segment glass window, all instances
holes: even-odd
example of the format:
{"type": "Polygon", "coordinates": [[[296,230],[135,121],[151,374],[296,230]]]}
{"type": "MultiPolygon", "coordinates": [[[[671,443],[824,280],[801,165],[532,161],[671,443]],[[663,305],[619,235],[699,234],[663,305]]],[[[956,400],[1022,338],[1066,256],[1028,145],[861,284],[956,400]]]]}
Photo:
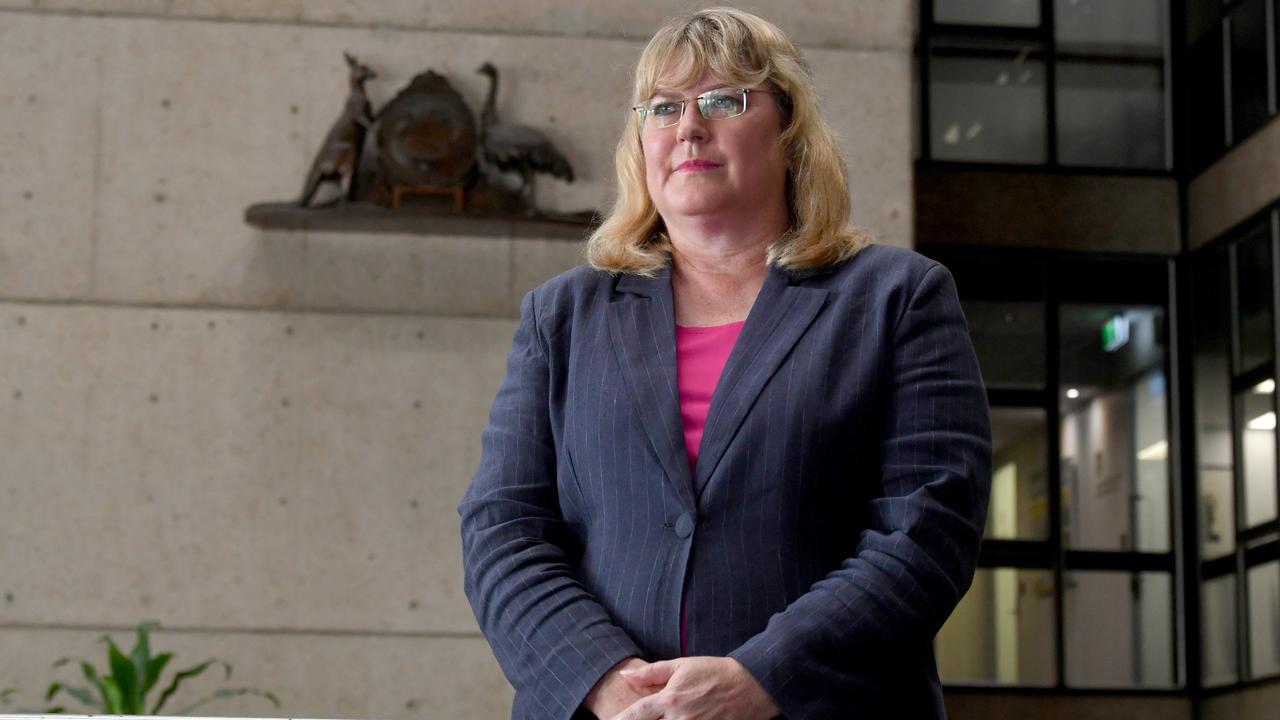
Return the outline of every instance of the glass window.
{"type": "Polygon", "coordinates": [[[990,389],[1040,389],[1044,387],[1046,374],[1045,357],[1045,323],[1044,304],[1033,302],[1005,302],[966,300],[962,304],[986,387],[990,389]]]}
{"type": "Polygon", "coordinates": [[[1066,683],[1074,687],[1167,687],[1173,685],[1173,641],[1174,633],[1171,578],[1169,573],[1147,572],[1141,573],[1074,571],[1065,574],[1064,604],[1066,683]]]}
{"type": "Polygon", "coordinates": [[[1097,51],[1105,47],[1109,51],[1133,57],[1163,57],[1166,23],[1165,0],[1126,0],[1119,2],[1112,0],[1055,0],[1055,34],[1059,52],[1097,51]]]}
{"type": "Polygon", "coordinates": [[[1047,570],[1003,568],[977,570],[972,586],[936,637],[936,652],[939,675],[946,683],[995,683],[1025,685],[1053,685],[1056,679],[1055,662],[1056,650],[1054,622],[1055,604],[1053,573],[1047,570]]]}
{"type": "Polygon", "coordinates": [[[930,140],[932,157],[939,160],[1038,163],[1046,162],[1046,121],[1043,61],[1033,56],[1032,48],[1023,48],[1005,53],[993,51],[988,57],[970,57],[934,54],[930,59],[930,140]]]}
{"type": "Polygon", "coordinates": [[[1237,373],[1244,373],[1272,360],[1274,353],[1274,323],[1272,294],[1271,223],[1269,213],[1260,221],[1235,245],[1239,322],[1238,333],[1241,361],[1236,369],[1237,373]]]}
{"type": "Polygon", "coordinates": [[[1257,678],[1280,674],[1280,561],[1273,561],[1248,569],[1249,625],[1249,650],[1251,676],[1257,678]]]}
{"type": "Polygon", "coordinates": [[[994,470],[985,537],[1000,539],[1044,539],[1048,537],[1048,500],[1046,414],[1043,409],[994,407],[991,411],[994,470]]]}
{"type": "Polygon", "coordinates": [[[1061,400],[1062,528],[1064,546],[1078,549],[1166,551],[1170,548],[1167,399],[1163,310],[1157,307],[1078,304],[1063,304],[1060,310],[1062,394],[1061,400]]]}
{"type": "Polygon", "coordinates": [[[1229,15],[1231,46],[1231,57],[1232,143],[1239,143],[1268,120],[1268,61],[1266,43],[1266,9],[1265,0],[1246,0],[1229,15]]]}
{"type": "Polygon", "coordinates": [[[1231,420],[1230,315],[1227,253],[1219,249],[1199,253],[1191,266],[1193,299],[1190,305],[1193,326],[1190,340],[1193,356],[1196,452],[1199,488],[1200,543],[1202,559],[1210,559],[1223,556],[1235,550],[1235,538],[1232,424],[1231,420]]]}
{"type": "Polygon", "coordinates": [[[1242,440],[1242,464],[1244,503],[1244,524],[1247,528],[1275,518],[1277,513],[1276,482],[1276,438],[1275,381],[1272,377],[1245,391],[1238,399],[1241,410],[1239,417],[1242,440]]]}
{"type": "Polygon", "coordinates": [[[934,0],[934,21],[938,23],[1035,27],[1040,23],[1040,0],[934,0]]]}
{"type": "Polygon", "coordinates": [[[1238,682],[1235,575],[1230,574],[1204,582],[1201,597],[1202,680],[1206,687],[1238,682]]]}
{"type": "Polygon", "coordinates": [[[1159,169],[1166,167],[1164,71],[1160,64],[1122,64],[1102,62],[1064,62],[1058,62],[1056,79],[1059,161],[1065,165],[1107,166],[1159,169]]]}
{"type": "Polygon", "coordinates": [[[1187,87],[1189,96],[1196,100],[1187,104],[1186,160],[1190,163],[1192,171],[1202,170],[1220,155],[1226,146],[1222,32],[1217,28],[1204,34],[1189,52],[1187,63],[1187,87]]]}
{"type": "Polygon", "coordinates": [[[1193,44],[1211,29],[1215,29],[1221,17],[1223,0],[1189,0],[1185,3],[1186,21],[1186,40],[1188,45],[1193,44]]]}

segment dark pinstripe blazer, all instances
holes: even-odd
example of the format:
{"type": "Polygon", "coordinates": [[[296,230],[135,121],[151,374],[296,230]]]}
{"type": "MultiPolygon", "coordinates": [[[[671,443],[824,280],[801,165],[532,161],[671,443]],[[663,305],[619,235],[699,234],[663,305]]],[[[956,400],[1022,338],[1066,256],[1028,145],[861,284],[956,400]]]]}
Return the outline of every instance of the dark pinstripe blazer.
{"type": "Polygon", "coordinates": [[[516,692],[513,718],[544,720],[588,715],[577,706],[603,673],[628,655],[653,660],[679,656],[682,597],[686,606],[688,653],[735,657],[753,674],[789,718],[944,717],[931,640],[972,580],[990,486],[990,429],[985,392],[950,274],[944,267],[911,251],[873,244],[844,264],[800,273],[771,269],[715,390],[695,476],[690,478],[677,391],[673,304],[669,270],[651,278],[578,268],[547,282],[525,297],[504,380],[494,401],[479,469],[461,504],[466,590],[482,629],[516,692]]]}

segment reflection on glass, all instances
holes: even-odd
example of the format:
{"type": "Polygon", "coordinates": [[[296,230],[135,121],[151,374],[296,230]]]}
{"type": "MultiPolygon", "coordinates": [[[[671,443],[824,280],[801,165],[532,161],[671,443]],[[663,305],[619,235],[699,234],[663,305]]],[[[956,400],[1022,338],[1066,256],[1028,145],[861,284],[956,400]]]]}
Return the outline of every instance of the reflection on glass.
{"type": "Polygon", "coordinates": [[[1220,18],[1223,4],[1221,0],[1188,0],[1185,5],[1186,21],[1186,37],[1188,45],[1194,43],[1211,29],[1216,29],[1220,18]]]}
{"type": "Polygon", "coordinates": [[[1045,357],[1044,304],[1034,302],[1001,302],[965,300],[962,304],[986,387],[1006,389],[1040,389],[1044,387],[1046,374],[1045,357]]]}
{"type": "Polygon", "coordinates": [[[1167,687],[1173,685],[1173,646],[1172,587],[1170,574],[1151,572],[1135,573],[1074,571],[1065,575],[1064,603],[1066,683],[1074,687],[1167,687]]]}
{"type": "Polygon", "coordinates": [[[1245,513],[1244,522],[1247,528],[1275,518],[1277,513],[1276,482],[1276,444],[1275,381],[1271,379],[1258,384],[1238,398],[1241,409],[1242,436],[1242,463],[1245,513]]]}
{"type": "Polygon", "coordinates": [[[1193,354],[1196,453],[1199,502],[1201,557],[1210,559],[1229,554],[1234,548],[1235,535],[1230,373],[1230,293],[1226,252],[1215,250],[1198,253],[1192,264],[1192,295],[1193,331],[1190,344],[1193,354]]]}
{"type": "Polygon", "coordinates": [[[1226,134],[1224,96],[1224,66],[1222,33],[1216,27],[1202,36],[1189,50],[1186,63],[1187,93],[1197,101],[1187,105],[1187,158],[1193,170],[1198,171],[1206,167],[1219,156],[1226,146],[1226,134]]]}
{"type": "Polygon", "coordinates": [[[1229,684],[1238,681],[1235,582],[1235,574],[1214,578],[1204,583],[1201,598],[1202,631],[1201,635],[1202,649],[1202,679],[1205,686],[1229,684]]]}
{"type": "Polygon", "coordinates": [[[1249,604],[1249,638],[1250,674],[1254,679],[1280,674],[1280,560],[1249,568],[1247,577],[1249,604]]]}
{"type": "Polygon", "coordinates": [[[1231,43],[1230,69],[1231,73],[1232,121],[1232,143],[1239,143],[1255,130],[1265,124],[1268,118],[1268,70],[1266,16],[1266,0],[1246,0],[1229,15],[1231,43]]]}
{"type": "Polygon", "coordinates": [[[1040,21],[1040,0],[934,0],[934,21],[939,23],[1036,27],[1040,21]]]}
{"type": "Polygon", "coordinates": [[[1163,552],[1170,548],[1169,458],[1163,309],[1149,306],[1067,305],[1061,307],[1061,461],[1063,542],[1067,547],[1095,550],[1132,550],[1163,552]]]}
{"type": "Polygon", "coordinates": [[[985,537],[1003,539],[1043,539],[1048,537],[1047,453],[1045,412],[1040,408],[991,408],[994,471],[985,537]]]}
{"type": "Polygon", "coordinates": [[[1002,58],[933,56],[930,61],[930,137],[932,158],[942,160],[1041,163],[1046,159],[1045,126],[1044,67],[1042,61],[1032,58],[1030,47],[1002,58]]]}
{"type": "Polygon", "coordinates": [[[1161,64],[1120,64],[1100,62],[1064,62],[1058,62],[1056,80],[1059,159],[1062,164],[1160,169],[1166,167],[1164,70],[1161,64]]]}
{"type": "Polygon", "coordinates": [[[991,683],[1029,685],[1051,685],[1056,681],[1055,664],[1054,599],[1053,574],[1048,570],[998,569],[978,569],[971,587],[935,639],[939,675],[947,683],[991,683]]]}
{"type": "Polygon", "coordinates": [[[1131,57],[1158,57],[1163,56],[1166,17],[1164,0],[1126,0],[1119,2],[1112,0],[1055,0],[1055,35],[1059,51],[1067,50],[1075,52],[1103,52],[1131,57]]]}
{"type": "Polygon", "coordinates": [[[1247,372],[1271,360],[1274,354],[1274,331],[1272,301],[1271,223],[1269,214],[1253,226],[1235,246],[1238,296],[1240,360],[1237,373],[1247,372]]]}

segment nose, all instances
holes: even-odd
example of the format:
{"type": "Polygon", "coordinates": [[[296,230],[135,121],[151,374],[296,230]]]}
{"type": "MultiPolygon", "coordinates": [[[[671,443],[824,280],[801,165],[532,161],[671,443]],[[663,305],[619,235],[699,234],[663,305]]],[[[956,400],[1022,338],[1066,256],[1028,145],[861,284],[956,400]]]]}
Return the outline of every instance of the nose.
{"type": "Polygon", "coordinates": [[[707,120],[702,115],[696,104],[696,100],[687,101],[677,126],[677,139],[682,142],[702,142],[706,140],[708,131],[707,120]]]}

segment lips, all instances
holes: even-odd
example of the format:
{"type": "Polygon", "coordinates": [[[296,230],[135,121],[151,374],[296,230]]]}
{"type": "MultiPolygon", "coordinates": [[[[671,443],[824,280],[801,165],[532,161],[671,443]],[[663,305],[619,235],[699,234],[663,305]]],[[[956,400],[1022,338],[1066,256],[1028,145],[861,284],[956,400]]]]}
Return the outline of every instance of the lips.
{"type": "Polygon", "coordinates": [[[696,159],[691,159],[682,163],[676,168],[677,172],[703,172],[721,167],[721,164],[706,160],[696,159]]]}

